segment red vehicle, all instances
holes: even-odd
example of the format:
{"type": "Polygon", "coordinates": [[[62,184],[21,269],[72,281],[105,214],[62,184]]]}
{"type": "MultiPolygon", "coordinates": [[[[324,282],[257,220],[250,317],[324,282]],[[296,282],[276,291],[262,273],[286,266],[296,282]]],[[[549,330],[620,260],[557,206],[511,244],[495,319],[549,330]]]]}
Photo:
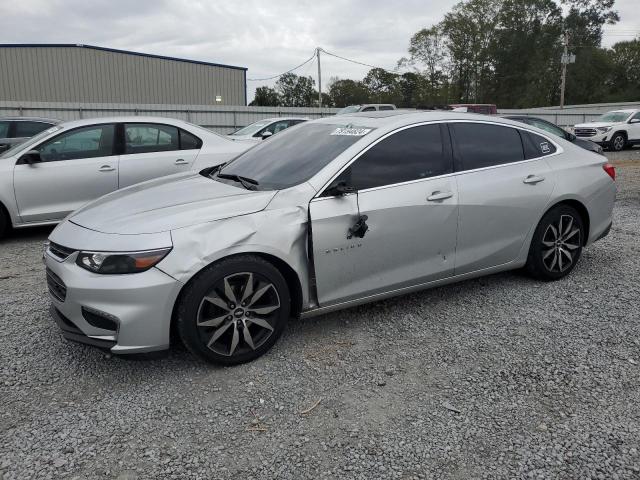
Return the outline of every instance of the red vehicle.
{"type": "Polygon", "coordinates": [[[497,108],[495,104],[452,104],[448,106],[454,111],[466,112],[471,113],[476,113],[492,115],[497,115],[497,108]]]}

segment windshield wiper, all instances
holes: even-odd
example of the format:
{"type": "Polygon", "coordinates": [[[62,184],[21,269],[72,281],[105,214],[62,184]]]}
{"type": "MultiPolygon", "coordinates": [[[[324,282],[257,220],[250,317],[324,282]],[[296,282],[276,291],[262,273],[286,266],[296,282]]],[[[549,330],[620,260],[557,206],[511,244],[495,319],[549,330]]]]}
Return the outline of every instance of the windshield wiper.
{"type": "Polygon", "coordinates": [[[251,190],[255,190],[257,185],[259,185],[259,182],[253,179],[235,174],[227,174],[218,172],[216,175],[217,177],[221,178],[234,180],[241,184],[245,189],[251,190]]]}

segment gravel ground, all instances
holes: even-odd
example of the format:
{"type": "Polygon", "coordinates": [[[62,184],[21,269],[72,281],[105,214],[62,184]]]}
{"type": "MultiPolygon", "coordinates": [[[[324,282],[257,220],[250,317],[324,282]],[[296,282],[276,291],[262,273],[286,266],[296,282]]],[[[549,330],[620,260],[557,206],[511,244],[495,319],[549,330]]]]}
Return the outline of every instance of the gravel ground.
{"type": "Polygon", "coordinates": [[[640,286],[640,161],[640,150],[616,155],[619,191],[612,234],[586,251],[571,277],[555,283],[538,283],[516,273],[501,274],[402,297],[304,321],[294,321],[276,347],[261,359],[240,367],[218,368],[195,362],[183,348],[174,348],[166,359],[139,361],[111,358],[91,348],[65,342],[47,315],[48,301],[40,255],[48,229],[22,231],[0,244],[0,402],[0,479],[54,478],[97,479],[198,478],[209,479],[532,478],[587,479],[640,478],[640,286]]]}

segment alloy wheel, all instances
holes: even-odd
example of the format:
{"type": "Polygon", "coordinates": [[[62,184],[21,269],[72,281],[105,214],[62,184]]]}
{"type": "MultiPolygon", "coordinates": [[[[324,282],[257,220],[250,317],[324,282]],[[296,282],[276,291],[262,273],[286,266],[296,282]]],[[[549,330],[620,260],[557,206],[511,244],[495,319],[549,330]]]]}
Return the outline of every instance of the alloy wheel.
{"type": "Polygon", "coordinates": [[[571,267],[575,260],[575,251],[580,249],[581,243],[581,236],[580,229],[577,225],[572,216],[564,214],[548,226],[542,239],[542,260],[546,268],[551,272],[557,272],[562,273],[571,267]]]}
{"type": "Polygon", "coordinates": [[[625,140],[623,136],[621,135],[617,135],[613,140],[613,142],[614,150],[619,151],[623,150],[623,149],[625,145],[625,140]]]}
{"type": "Polygon", "coordinates": [[[197,318],[198,333],[209,349],[218,354],[228,356],[238,355],[258,348],[264,344],[273,333],[280,308],[280,299],[276,287],[263,276],[252,272],[241,272],[226,276],[213,287],[203,298],[198,309],[197,318]]]}

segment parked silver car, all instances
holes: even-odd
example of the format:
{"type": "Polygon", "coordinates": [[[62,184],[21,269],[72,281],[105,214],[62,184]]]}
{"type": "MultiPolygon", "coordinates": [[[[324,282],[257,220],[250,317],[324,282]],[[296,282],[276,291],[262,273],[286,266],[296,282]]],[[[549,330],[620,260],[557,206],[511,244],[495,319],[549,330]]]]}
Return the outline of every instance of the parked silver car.
{"type": "Polygon", "coordinates": [[[274,118],[268,118],[259,120],[228,135],[232,140],[247,140],[256,142],[265,139],[290,127],[299,124],[308,120],[307,118],[297,117],[276,117],[274,118]]]}
{"type": "Polygon", "coordinates": [[[558,280],[573,270],[583,248],[607,234],[611,226],[616,174],[605,158],[531,126],[497,118],[445,112],[422,113],[376,112],[351,116],[330,117],[306,123],[262,143],[223,166],[141,184],[110,194],[75,212],[51,233],[45,255],[52,313],[66,338],[96,345],[119,354],[168,349],[172,325],[193,354],[208,361],[231,364],[248,361],[266,352],[281,334],[290,316],[314,315],[417,290],[525,266],[536,279],[558,280]]]}
{"type": "Polygon", "coordinates": [[[0,154],[13,146],[22,143],[28,139],[51,127],[60,123],[60,120],[38,117],[28,117],[19,116],[15,117],[0,117],[0,154]]]}
{"type": "Polygon", "coordinates": [[[197,170],[229,160],[253,145],[249,142],[234,142],[201,127],[179,120],[154,117],[116,117],[73,121],[55,125],[0,155],[0,238],[10,225],[15,228],[56,223],[71,212],[89,201],[121,188],[153,178],[188,171],[197,170]]]}

